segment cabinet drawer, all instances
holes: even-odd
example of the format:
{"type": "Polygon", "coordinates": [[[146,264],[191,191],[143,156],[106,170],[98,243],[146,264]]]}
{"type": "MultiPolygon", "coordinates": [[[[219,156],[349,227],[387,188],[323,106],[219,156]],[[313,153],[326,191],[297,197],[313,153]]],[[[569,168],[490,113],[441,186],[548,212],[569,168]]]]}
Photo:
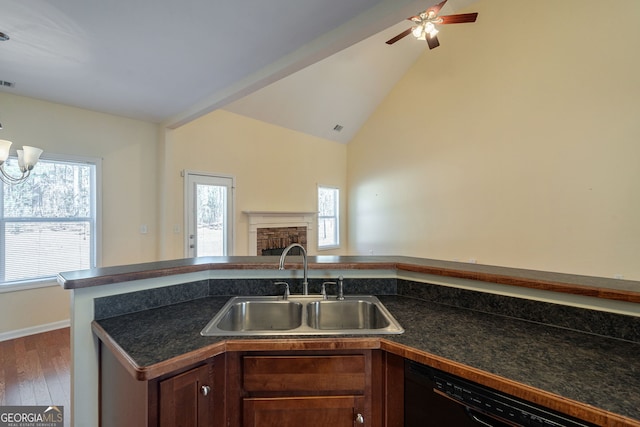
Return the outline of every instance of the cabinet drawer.
{"type": "Polygon", "coordinates": [[[314,397],[259,398],[246,398],[243,402],[243,427],[268,426],[275,426],[336,427],[351,427],[355,425],[354,421],[358,415],[362,416],[361,412],[364,404],[364,396],[318,396],[314,397]]]}
{"type": "Polygon", "coordinates": [[[366,380],[365,357],[361,355],[342,355],[338,356],[243,356],[243,389],[249,392],[274,391],[299,392],[347,392],[358,394],[364,393],[366,380]]]}

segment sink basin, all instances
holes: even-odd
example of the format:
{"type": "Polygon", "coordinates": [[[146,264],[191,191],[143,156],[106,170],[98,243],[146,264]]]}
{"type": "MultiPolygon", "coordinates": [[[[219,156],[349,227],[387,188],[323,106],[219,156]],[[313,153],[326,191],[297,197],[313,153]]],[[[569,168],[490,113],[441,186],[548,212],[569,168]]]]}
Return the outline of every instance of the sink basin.
{"type": "Polygon", "coordinates": [[[329,330],[374,329],[380,329],[389,327],[390,323],[387,316],[381,311],[380,306],[372,302],[357,299],[359,300],[329,301],[318,301],[307,304],[307,322],[309,326],[316,329],[329,330]]]}
{"type": "Polygon", "coordinates": [[[246,331],[269,330],[279,331],[293,329],[299,327],[302,322],[302,304],[296,302],[284,301],[259,301],[241,301],[231,304],[228,309],[217,324],[218,329],[229,331],[246,331]]]}
{"type": "Polygon", "coordinates": [[[324,301],[320,295],[291,295],[288,300],[273,296],[259,296],[233,297],[225,305],[211,320],[200,333],[204,336],[239,336],[262,335],[358,335],[397,334],[404,333],[403,329],[378,299],[374,296],[347,296],[344,300],[338,301],[333,297],[324,301]]]}

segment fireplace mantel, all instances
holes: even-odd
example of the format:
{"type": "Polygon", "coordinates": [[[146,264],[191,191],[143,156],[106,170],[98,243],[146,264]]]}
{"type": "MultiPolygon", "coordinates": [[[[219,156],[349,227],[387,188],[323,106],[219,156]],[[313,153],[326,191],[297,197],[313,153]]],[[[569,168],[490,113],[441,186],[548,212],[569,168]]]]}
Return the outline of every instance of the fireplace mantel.
{"type": "Polygon", "coordinates": [[[307,231],[307,249],[315,250],[316,245],[315,240],[315,235],[313,228],[317,212],[301,211],[242,211],[249,217],[249,236],[248,255],[253,256],[257,255],[257,229],[262,228],[295,227],[306,227],[307,231]]]}
{"type": "Polygon", "coordinates": [[[243,213],[248,215],[250,218],[256,216],[269,216],[283,217],[315,215],[318,213],[315,211],[310,211],[312,212],[306,211],[243,211],[243,213]]]}

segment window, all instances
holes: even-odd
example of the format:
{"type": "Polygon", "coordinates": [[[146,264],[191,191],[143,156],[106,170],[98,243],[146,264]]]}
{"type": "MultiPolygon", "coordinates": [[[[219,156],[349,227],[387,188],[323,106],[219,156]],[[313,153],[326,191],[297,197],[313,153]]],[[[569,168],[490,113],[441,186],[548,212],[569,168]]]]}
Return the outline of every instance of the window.
{"type": "MultiPolygon", "coordinates": [[[[12,186],[4,183],[0,186],[0,285],[21,284],[54,277],[60,272],[91,268],[96,266],[97,205],[96,188],[98,161],[54,159],[50,157],[41,160],[24,183],[12,186]]],[[[16,160],[10,158],[9,165],[16,160]]]]}
{"type": "Polygon", "coordinates": [[[321,249],[339,248],[339,189],[319,186],[318,189],[318,248],[321,249]]]}

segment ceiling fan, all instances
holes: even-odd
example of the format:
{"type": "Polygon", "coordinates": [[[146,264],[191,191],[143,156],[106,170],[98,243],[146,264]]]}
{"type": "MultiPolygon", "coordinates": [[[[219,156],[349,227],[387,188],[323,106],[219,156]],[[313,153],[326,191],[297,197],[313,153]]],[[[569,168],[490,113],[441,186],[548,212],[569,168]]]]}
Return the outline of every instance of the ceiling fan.
{"type": "Polygon", "coordinates": [[[415,23],[416,25],[408,29],[389,40],[385,43],[390,45],[412,33],[418,40],[426,40],[430,49],[434,49],[440,45],[436,35],[438,32],[436,25],[444,24],[467,23],[475,22],[479,13],[470,13],[442,16],[438,16],[438,13],[448,0],[445,0],[440,3],[427,9],[419,14],[406,19],[415,23]]]}

